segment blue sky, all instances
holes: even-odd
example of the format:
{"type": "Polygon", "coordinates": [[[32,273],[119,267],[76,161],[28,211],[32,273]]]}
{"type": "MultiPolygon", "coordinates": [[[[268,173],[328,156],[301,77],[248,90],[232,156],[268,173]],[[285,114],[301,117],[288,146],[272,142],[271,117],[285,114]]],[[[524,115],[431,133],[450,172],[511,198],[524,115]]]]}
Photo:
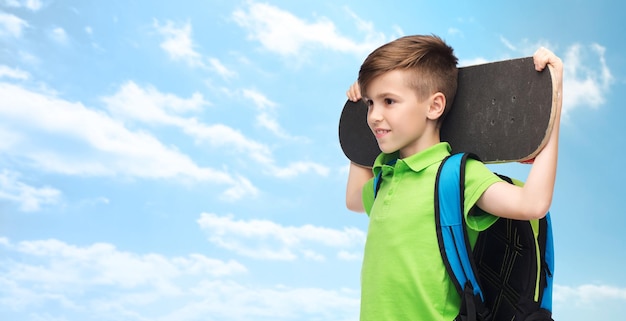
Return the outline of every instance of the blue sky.
{"type": "MultiPolygon", "coordinates": [[[[0,0],[0,320],[354,320],[358,317],[360,265],[368,218],[346,210],[343,197],[348,164],[339,147],[336,127],[347,87],[354,81],[362,60],[370,50],[402,35],[435,33],[454,46],[461,66],[530,55],[541,45],[553,50],[564,60],[564,107],[558,177],[552,210],[556,247],[554,318],[571,321],[617,319],[626,314],[625,228],[623,151],[626,141],[622,92],[626,91],[622,6],[601,1],[527,1],[523,2],[401,1],[394,3],[371,1],[102,1],[0,0]]],[[[493,165],[495,171],[522,179],[528,174],[527,164],[493,165]]]]}

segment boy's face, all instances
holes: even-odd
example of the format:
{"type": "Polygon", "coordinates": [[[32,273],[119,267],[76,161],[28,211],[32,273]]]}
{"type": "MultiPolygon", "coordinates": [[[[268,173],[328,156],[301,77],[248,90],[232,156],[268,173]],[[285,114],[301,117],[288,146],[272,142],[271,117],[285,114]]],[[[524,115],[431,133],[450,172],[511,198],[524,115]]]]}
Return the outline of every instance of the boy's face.
{"type": "Polygon", "coordinates": [[[432,145],[433,130],[429,124],[429,109],[432,99],[428,97],[420,101],[415,90],[408,85],[409,72],[402,70],[394,70],[377,77],[370,82],[366,91],[368,96],[363,98],[368,106],[368,124],[375,136],[381,150],[385,153],[392,153],[399,150],[401,158],[410,156],[432,145]]]}

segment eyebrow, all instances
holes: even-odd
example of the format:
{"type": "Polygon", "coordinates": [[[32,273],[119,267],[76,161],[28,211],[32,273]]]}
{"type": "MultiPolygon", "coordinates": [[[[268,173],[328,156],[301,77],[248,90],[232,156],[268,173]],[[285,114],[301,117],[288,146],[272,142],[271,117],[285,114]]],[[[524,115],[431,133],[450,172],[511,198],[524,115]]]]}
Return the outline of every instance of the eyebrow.
{"type": "Polygon", "coordinates": [[[392,92],[383,92],[378,94],[373,97],[369,97],[369,96],[366,98],[376,98],[378,99],[390,96],[396,97],[400,97],[401,96],[392,92]]]}

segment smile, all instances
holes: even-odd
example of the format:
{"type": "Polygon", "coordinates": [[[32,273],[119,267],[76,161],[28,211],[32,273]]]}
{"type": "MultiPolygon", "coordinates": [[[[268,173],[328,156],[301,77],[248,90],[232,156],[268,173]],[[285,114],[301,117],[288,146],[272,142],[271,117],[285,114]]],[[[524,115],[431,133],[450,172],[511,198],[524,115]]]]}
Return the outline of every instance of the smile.
{"type": "Polygon", "coordinates": [[[375,129],[374,132],[374,136],[375,134],[376,138],[380,138],[384,136],[390,132],[390,130],[382,129],[375,129]]]}

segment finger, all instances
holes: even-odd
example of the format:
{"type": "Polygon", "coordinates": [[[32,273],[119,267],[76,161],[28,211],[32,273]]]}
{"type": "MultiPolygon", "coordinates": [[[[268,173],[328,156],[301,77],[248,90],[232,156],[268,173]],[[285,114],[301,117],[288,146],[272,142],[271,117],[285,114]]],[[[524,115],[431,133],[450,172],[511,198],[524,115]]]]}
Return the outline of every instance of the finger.
{"type": "Polygon", "coordinates": [[[349,100],[353,101],[353,96],[350,89],[349,88],[346,92],[346,96],[347,96],[349,100]]]}
{"type": "Polygon", "coordinates": [[[539,71],[543,70],[546,66],[548,62],[550,59],[549,57],[552,53],[544,47],[540,47],[535,53],[533,56],[534,65],[536,70],[539,71]]]}
{"type": "Polygon", "coordinates": [[[350,88],[347,94],[349,99],[354,102],[358,101],[358,99],[359,99],[357,95],[354,91],[353,88],[350,88]]]}
{"type": "Polygon", "coordinates": [[[538,72],[542,70],[549,64],[558,69],[562,69],[562,61],[551,51],[543,47],[542,47],[537,50],[533,56],[534,60],[535,68],[538,72]]]}
{"type": "Polygon", "coordinates": [[[347,95],[350,100],[355,102],[361,99],[360,86],[359,88],[358,82],[354,82],[349,88],[347,92],[347,95]]]}

